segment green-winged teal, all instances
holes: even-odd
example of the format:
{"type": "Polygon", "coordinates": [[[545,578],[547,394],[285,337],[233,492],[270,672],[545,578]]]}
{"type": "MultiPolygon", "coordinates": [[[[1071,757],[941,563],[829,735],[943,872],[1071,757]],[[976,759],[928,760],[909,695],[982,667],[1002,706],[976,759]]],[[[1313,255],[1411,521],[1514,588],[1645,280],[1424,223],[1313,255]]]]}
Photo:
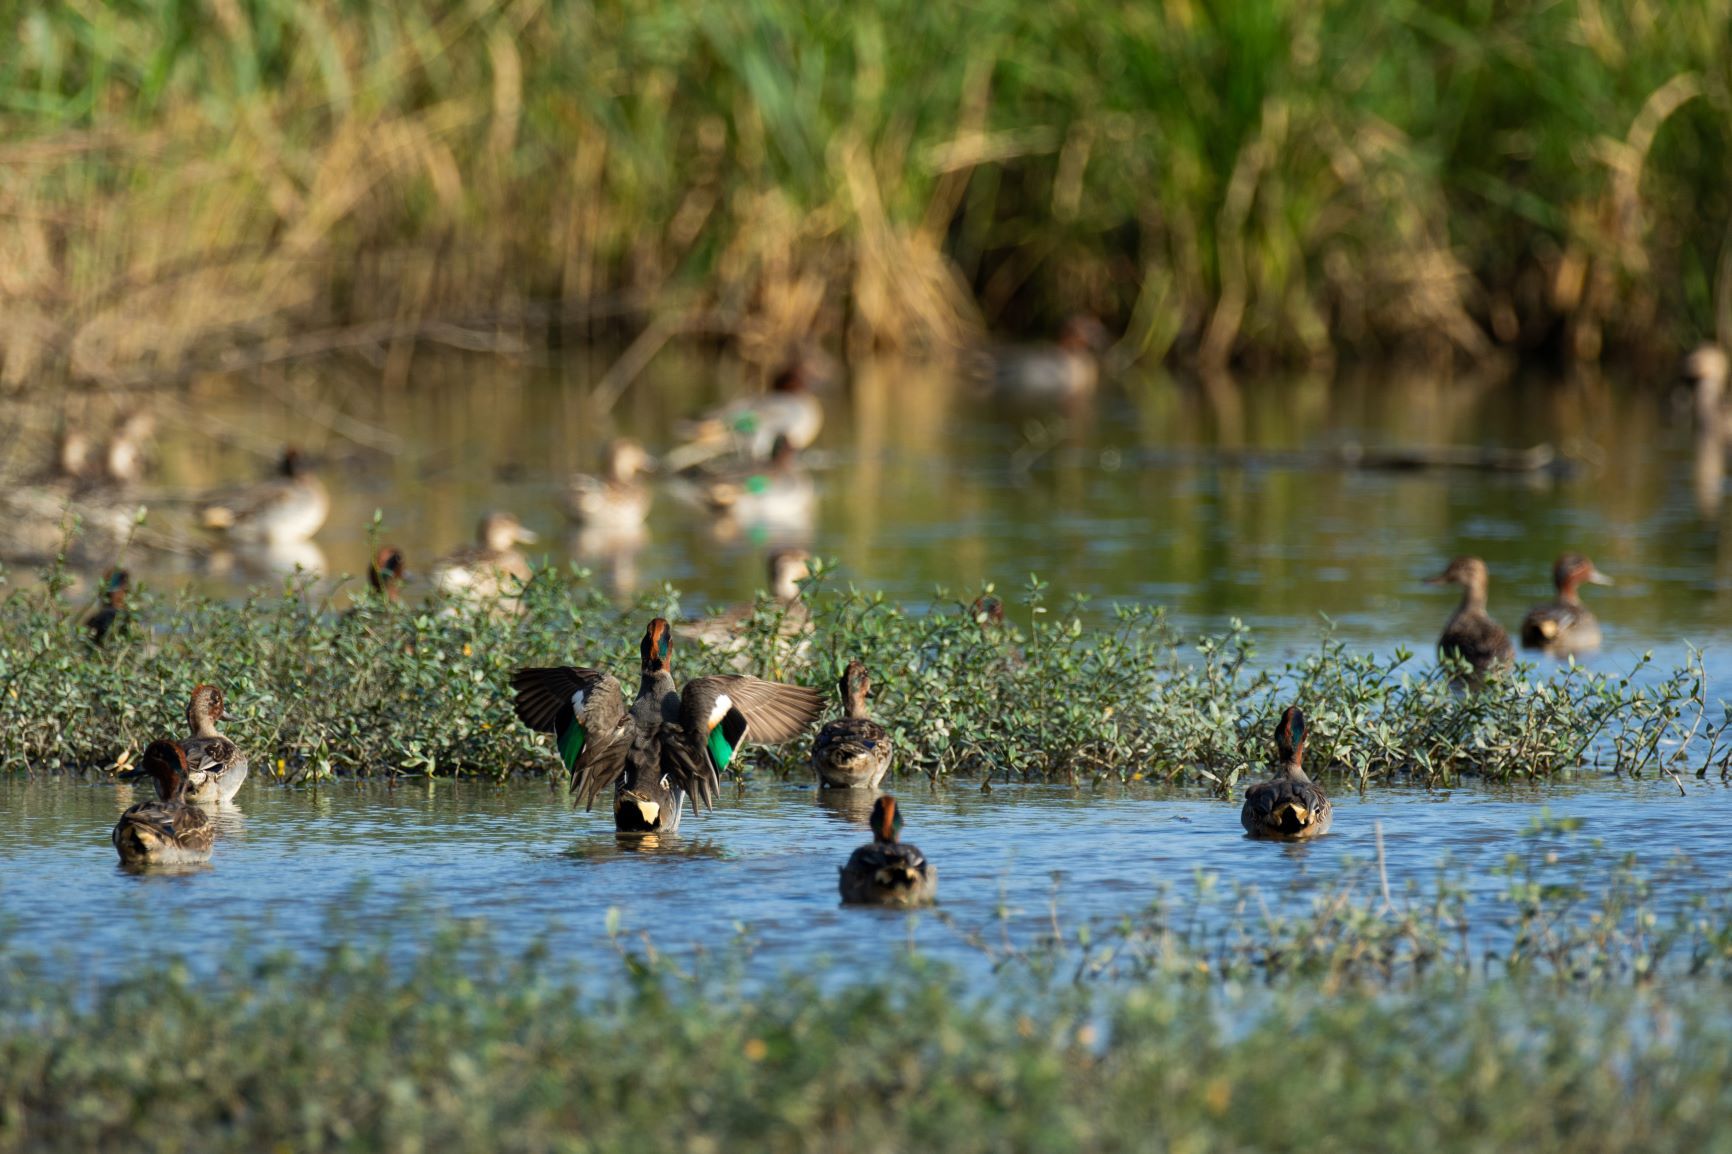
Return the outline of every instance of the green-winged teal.
{"type": "Polygon", "coordinates": [[[528,561],[517,549],[518,544],[534,544],[539,538],[511,513],[496,511],[483,516],[477,528],[477,544],[453,552],[434,564],[431,576],[434,587],[442,594],[496,603],[503,612],[515,612],[521,607],[516,597],[533,576],[528,561]]]}
{"type": "Polygon", "coordinates": [[[642,479],[642,474],[653,468],[654,463],[641,444],[634,440],[619,437],[608,445],[603,473],[598,476],[579,474],[569,479],[565,505],[568,515],[579,525],[599,530],[631,530],[639,528],[647,519],[652,502],[652,492],[642,479]]]}
{"type": "Polygon", "coordinates": [[[867,703],[871,686],[870,676],[864,663],[857,658],[850,660],[838,682],[845,715],[824,725],[815,738],[811,756],[811,763],[822,787],[871,790],[877,788],[892,763],[893,744],[886,728],[871,718],[867,703]]]}
{"type": "Polygon", "coordinates": [[[180,747],[170,740],[156,740],[148,746],[138,764],[118,775],[125,781],[147,776],[152,777],[158,797],[131,806],[121,815],[110,837],[123,865],[130,866],[183,864],[207,861],[211,856],[216,831],[210,815],[185,801],[188,778],[186,759],[180,747]]]}
{"type": "Polygon", "coordinates": [[[814,444],[824,424],[823,405],[810,389],[810,371],[806,358],[797,358],[774,374],[767,392],[730,402],[681,427],[682,438],[689,443],[669,455],[676,468],[719,452],[733,452],[759,461],[769,458],[778,439],[786,440],[794,450],[802,450],[814,444]]]}
{"type": "Polygon", "coordinates": [[[201,512],[204,527],[224,533],[238,542],[272,545],[290,545],[309,540],[321,529],[329,513],[330,504],[328,491],[297,448],[289,447],[282,454],[274,477],[206,504],[201,512]]]}
{"type": "Polygon", "coordinates": [[[1592,651],[1600,647],[1603,635],[1598,620],[1579,599],[1578,590],[1583,583],[1610,585],[1612,580],[1599,571],[1588,557],[1570,551],[1557,558],[1553,573],[1556,596],[1552,601],[1535,606],[1527,613],[1521,624],[1520,635],[1523,646],[1561,656],[1592,651]]]}
{"type": "Polygon", "coordinates": [[[839,889],[843,903],[912,906],[928,904],[936,898],[937,872],[916,846],[899,841],[902,820],[894,796],[886,795],[876,799],[871,817],[874,842],[855,849],[846,865],[840,868],[839,889]]]}
{"type": "Polygon", "coordinates": [[[231,802],[248,776],[249,760],[231,740],[217,730],[216,723],[224,717],[225,701],[221,689],[212,684],[200,684],[192,690],[186,710],[186,718],[191,734],[179,744],[185,758],[187,777],[185,800],[195,804],[218,804],[231,802]]]}
{"type": "Polygon", "coordinates": [[[613,787],[615,828],[626,833],[672,832],[678,826],[688,794],[702,808],[714,804],[720,777],[745,741],[780,743],[799,737],[820,714],[823,700],[816,690],[741,675],[701,676],[677,690],[671,670],[672,631],[666,619],[652,619],[641,642],[640,685],[634,702],[628,708],[617,678],[590,667],[520,668],[513,677],[516,716],[533,730],[554,734],[559,755],[571,774],[571,790],[587,808],[605,788],[613,787]]]}
{"type": "Polygon", "coordinates": [[[1307,736],[1305,716],[1298,707],[1288,707],[1274,732],[1278,755],[1273,779],[1248,787],[1241,813],[1241,822],[1248,835],[1254,838],[1277,840],[1304,840],[1320,836],[1328,831],[1332,818],[1332,805],[1320,786],[1308,777],[1302,765],[1307,736]]]}
{"type": "Polygon", "coordinates": [[[990,387],[993,397],[1016,406],[1054,406],[1086,400],[1097,389],[1100,375],[1100,356],[1111,343],[1105,328],[1095,316],[1080,313],[1067,318],[1055,343],[1005,348],[993,354],[990,387]]]}
{"type": "Polygon", "coordinates": [[[1514,662],[1514,648],[1507,633],[1486,611],[1489,574],[1485,563],[1478,557],[1464,556],[1453,559],[1442,573],[1427,580],[1428,584],[1457,584],[1463,588],[1462,600],[1448,621],[1437,645],[1441,655],[1458,655],[1472,666],[1470,682],[1479,683],[1491,672],[1514,662]]]}

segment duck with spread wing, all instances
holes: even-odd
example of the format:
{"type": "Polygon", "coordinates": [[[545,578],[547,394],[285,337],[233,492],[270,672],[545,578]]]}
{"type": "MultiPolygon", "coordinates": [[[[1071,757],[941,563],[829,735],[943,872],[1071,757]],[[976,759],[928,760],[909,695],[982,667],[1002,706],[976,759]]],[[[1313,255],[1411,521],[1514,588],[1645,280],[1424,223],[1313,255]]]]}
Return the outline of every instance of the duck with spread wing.
{"type": "Polygon", "coordinates": [[[676,831],[688,795],[698,807],[713,806],[721,775],[746,741],[781,743],[801,736],[822,712],[822,698],[817,690],[740,675],[700,676],[677,690],[671,670],[672,632],[665,618],[651,620],[641,645],[641,678],[636,698],[628,707],[619,680],[602,670],[570,667],[522,668],[513,677],[516,716],[532,729],[554,734],[560,757],[572,775],[571,790],[587,809],[608,786],[613,786],[615,829],[626,834],[676,831]]]}

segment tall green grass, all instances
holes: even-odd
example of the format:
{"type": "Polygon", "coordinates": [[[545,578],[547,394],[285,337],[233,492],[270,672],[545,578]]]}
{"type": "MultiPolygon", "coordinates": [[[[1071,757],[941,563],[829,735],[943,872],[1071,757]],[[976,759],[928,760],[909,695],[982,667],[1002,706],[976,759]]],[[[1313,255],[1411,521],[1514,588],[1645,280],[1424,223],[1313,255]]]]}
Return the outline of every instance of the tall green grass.
{"type": "Polygon", "coordinates": [[[1732,330],[1732,3],[1611,0],[1583,4],[1204,2],[835,6],[810,0],[608,2],[299,0],[145,0],[88,6],[24,0],[11,13],[0,69],[0,353],[13,384],[58,374],[122,383],[178,374],[235,345],[359,326],[381,343],[432,338],[474,344],[657,311],[678,331],[724,332],[763,358],[812,333],[859,348],[950,349],[987,325],[1040,330],[1073,309],[1094,309],[1123,329],[1129,353],[1326,359],[1339,350],[1483,355],[1501,346],[1592,359],[1610,347],[1647,350],[1732,330]]]}

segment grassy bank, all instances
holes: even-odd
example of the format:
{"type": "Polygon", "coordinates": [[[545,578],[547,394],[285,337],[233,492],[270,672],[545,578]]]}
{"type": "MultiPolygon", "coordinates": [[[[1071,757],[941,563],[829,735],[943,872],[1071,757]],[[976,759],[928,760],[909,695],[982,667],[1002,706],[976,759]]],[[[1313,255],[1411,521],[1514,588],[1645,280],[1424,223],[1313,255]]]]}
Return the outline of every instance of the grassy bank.
{"type": "Polygon", "coordinates": [[[0,1150],[248,1150],[285,1145],[298,1150],[868,1150],[1515,1149],[1549,1152],[1728,1150],[1732,1135],[1732,1023],[1718,983],[1560,989],[1517,979],[1326,991],[1298,980],[1253,990],[1166,978],[1111,988],[1046,986],[1007,976],[987,991],[888,946],[884,973],[852,987],[788,976],[767,987],[718,976],[691,978],[637,953],[612,974],[579,973],[542,953],[506,954],[472,935],[455,934],[389,961],[382,945],[332,947],[322,958],[232,964],[200,979],[172,960],[80,987],[42,978],[11,950],[0,959],[0,1150]]]}
{"type": "MultiPolygon", "coordinates": [[[[898,776],[1016,777],[1064,781],[1199,779],[1227,792],[1268,761],[1274,720],[1288,703],[1300,702],[1311,718],[1310,764],[1352,784],[1403,778],[1443,784],[1464,775],[1543,777],[1587,767],[1624,773],[1722,774],[1728,759],[1700,665],[1663,674],[1637,669],[1627,678],[1573,668],[1521,671],[1478,695],[1457,694],[1431,657],[1362,655],[1325,636],[1312,656],[1282,663],[1259,662],[1248,631],[1186,638],[1157,610],[1135,607],[1084,617],[1082,604],[1051,604],[1038,581],[1025,590],[1034,632],[984,631],[961,602],[920,616],[821,576],[807,594],[815,606],[813,634],[799,646],[782,633],[783,610],[767,602],[743,629],[737,653],[681,645],[675,667],[682,677],[743,666],[756,673],[833,689],[837,671],[856,654],[874,671],[874,712],[894,731],[898,776]]],[[[504,619],[435,602],[384,604],[363,598],[355,613],[337,611],[329,583],[300,582],[238,604],[144,590],[106,647],[88,645],[81,622],[89,603],[69,601],[56,578],[13,592],[0,605],[0,766],[13,770],[103,769],[162,734],[180,732],[187,693],[198,680],[220,683],[231,702],[228,732],[254,757],[255,771],[296,781],[334,774],[468,774],[501,777],[557,767],[546,743],[517,724],[510,711],[509,674],[519,664],[601,664],[630,681],[644,624],[652,613],[680,619],[678,594],[667,588],[623,613],[586,580],[546,569],[528,587],[524,617],[504,619]]],[[[752,754],[755,772],[805,772],[806,746],[797,743],[752,754]]]]}
{"type": "Polygon", "coordinates": [[[551,327],[582,332],[657,314],[656,334],[723,333],[765,359],[808,332],[858,348],[948,349],[987,326],[1042,330],[1077,307],[1108,317],[1132,354],[1324,358],[1337,350],[1485,354],[1499,346],[1593,360],[1608,348],[1667,348],[1715,330],[1732,339],[1732,63],[1732,3],[1541,5],[1322,3],[1304,0],[1154,6],[895,3],[841,11],[815,0],[610,2],[238,0],[205,10],[170,0],[90,7],[26,2],[7,8],[10,51],[0,65],[0,359],[12,385],[73,377],[120,384],[356,346],[391,348],[387,375],[402,376],[414,340],[506,348],[551,327]]]}

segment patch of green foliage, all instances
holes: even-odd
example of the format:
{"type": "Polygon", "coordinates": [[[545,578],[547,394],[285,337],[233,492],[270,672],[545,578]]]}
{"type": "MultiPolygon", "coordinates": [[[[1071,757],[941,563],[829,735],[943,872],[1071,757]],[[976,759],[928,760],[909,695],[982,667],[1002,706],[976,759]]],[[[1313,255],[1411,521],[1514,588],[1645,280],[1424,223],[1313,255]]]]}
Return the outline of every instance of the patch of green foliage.
{"type": "MultiPolygon", "coordinates": [[[[1187,640],[1158,608],[1117,607],[1102,626],[1081,600],[1049,606],[1046,586],[1032,579],[1024,602],[1033,623],[1029,633],[982,626],[963,608],[914,615],[876,595],[833,589],[822,571],[809,590],[811,633],[795,633],[781,605],[764,601],[727,649],[676,642],[676,676],[741,670],[831,689],[849,657],[862,656],[874,676],[873,709],[898,744],[897,774],[1070,780],[1204,779],[1227,792],[1269,760],[1271,730],[1282,708],[1297,701],[1310,717],[1309,765],[1359,784],[1402,777],[1441,784],[1465,775],[1539,778],[1589,765],[1629,774],[1708,770],[1719,752],[1720,732],[1707,718],[1706,680],[1699,663],[1666,675],[1617,677],[1569,666],[1544,678],[1526,666],[1475,694],[1451,688],[1450,672],[1401,652],[1387,659],[1356,653],[1327,635],[1311,657],[1260,666],[1247,630],[1187,640]]],[[[639,639],[651,614],[679,619],[677,593],[666,588],[623,612],[579,575],[546,569],[525,589],[521,616],[433,601],[396,604],[361,595],[352,610],[333,609],[329,585],[291,579],[281,593],[232,602],[142,590],[104,647],[88,645],[79,623],[86,606],[67,603],[59,576],[0,600],[0,766],[31,771],[107,767],[161,735],[183,733],[185,700],[196,682],[223,687],[232,713],[225,727],[266,779],[352,774],[470,774],[496,777],[558,770],[547,739],[527,732],[511,713],[509,677],[518,665],[557,663],[600,665],[634,687],[639,639]]],[[[807,746],[795,742],[745,758],[741,771],[803,772],[807,746]]]]}
{"type": "Polygon", "coordinates": [[[1721,1150],[1732,1121],[1732,1020],[1723,1001],[1732,927],[1723,908],[1714,915],[1717,967],[1693,979],[1631,982],[1630,956],[1649,957],[1662,935],[1624,909],[1612,920],[1638,929],[1593,937],[1599,907],[1571,919],[1569,894],[1534,901],[1537,922],[1581,926],[1579,966],[1511,966],[1492,978],[1405,966],[1397,976],[1361,962],[1406,935],[1443,942],[1456,930],[1451,918],[1370,905],[1339,890],[1273,928],[1253,916],[1214,938],[1152,913],[1144,940],[1162,943],[1166,965],[1135,970],[1134,981],[1073,982],[1038,967],[1003,966],[993,982],[975,982],[885,942],[871,977],[849,982],[786,974],[767,984],[720,957],[689,968],[616,935],[619,963],[581,971],[541,947],[509,954],[475,925],[449,924],[414,947],[381,938],[331,946],[316,956],[147,961],[128,974],[77,981],[16,950],[0,950],[0,1150],[179,1149],[802,1150],[1509,1149],[1549,1152],[1721,1150]]]}

